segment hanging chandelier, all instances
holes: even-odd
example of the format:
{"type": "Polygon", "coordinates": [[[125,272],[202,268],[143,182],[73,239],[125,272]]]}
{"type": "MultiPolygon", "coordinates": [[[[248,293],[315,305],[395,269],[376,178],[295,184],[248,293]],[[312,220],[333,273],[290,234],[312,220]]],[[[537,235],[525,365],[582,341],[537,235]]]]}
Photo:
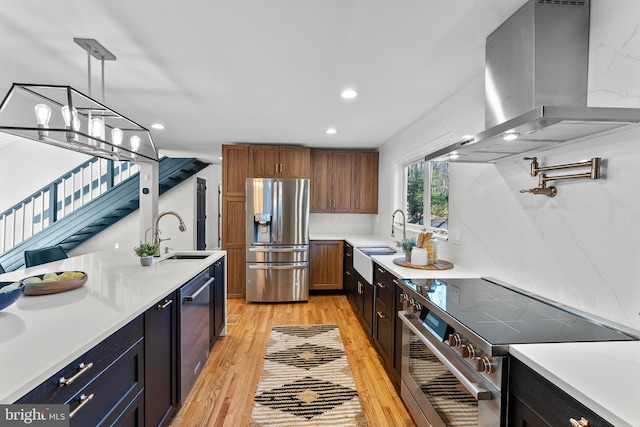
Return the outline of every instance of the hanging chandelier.
{"type": "Polygon", "coordinates": [[[146,162],[158,162],[158,154],[150,134],[149,130],[101,103],[91,98],[91,56],[102,61],[102,97],[104,102],[104,60],[115,60],[115,56],[94,39],[73,39],[77,44],[87,51],[89,82],[89,92],[88,96],[69,86],[36,84],[14,83],[0,105],[0,131],[67,149],[99,157],[121,161],[146,162]]]}

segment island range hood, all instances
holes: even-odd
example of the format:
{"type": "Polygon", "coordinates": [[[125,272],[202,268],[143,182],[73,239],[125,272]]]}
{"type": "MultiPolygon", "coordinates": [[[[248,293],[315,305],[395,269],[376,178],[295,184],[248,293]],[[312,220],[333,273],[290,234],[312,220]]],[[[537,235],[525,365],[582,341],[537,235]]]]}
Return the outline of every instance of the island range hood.
{"type": "Polygon", "coordinates": [[[640,123],[640,108],[587,107],[587,84],[590,6],[587,1],[530,0],[487,38],[485,78],[485,131],[465,140],[459,141],[426,156],[425,160],[477,163],[490,163],[512,156],[536,150],[543,150],[559,144],[573,142],[599,134],[610,133],[616,129],[632,124],[640,123]]]}

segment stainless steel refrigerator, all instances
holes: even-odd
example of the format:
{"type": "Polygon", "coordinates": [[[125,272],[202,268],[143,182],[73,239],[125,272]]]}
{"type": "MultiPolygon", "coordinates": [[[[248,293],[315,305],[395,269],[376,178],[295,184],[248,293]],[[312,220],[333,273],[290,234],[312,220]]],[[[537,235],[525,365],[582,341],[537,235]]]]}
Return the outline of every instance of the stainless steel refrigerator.
{"type": "Polygon", "coordinates": [[[276,302],[307,301],[309,292],[309,179],[280,179],[248,178],[246,185],[246,242],[247,246],[246,285],[246,300],[252,302],[276,302]]]}

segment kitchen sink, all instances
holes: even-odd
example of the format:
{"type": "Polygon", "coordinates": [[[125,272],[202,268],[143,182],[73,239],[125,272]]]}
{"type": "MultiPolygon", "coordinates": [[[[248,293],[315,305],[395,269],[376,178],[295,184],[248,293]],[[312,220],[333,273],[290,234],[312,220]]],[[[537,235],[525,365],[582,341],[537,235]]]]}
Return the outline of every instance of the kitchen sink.
{"type": "Polygon", "coordinates": [[[172,260],[199,260],[207,258],[210,255],[206,254],[175,254],[166,258],[162,260],[165,260],[169,259],[172,260]]]}
{"type": "Polygon", "coordinates": [[[397,253],[397,250],[389,246],[360,246],[355,248],[359,250],[363,253],[370,256],[375,255],[391,255],[397,253]]]}
{"type": "Polygon", "coordinates": [[[178,252],[167,254],[161,256],[160,262],[171,261],[190,261],[202,260],[210,256],[214,252],[210,251],[185,251],[183,252],[178,252]]]}
{"type": "Polygon", "coordinates": [[[377,246],[363,246],[355,247],[353,253],[353,262],[354,268],[369,284],[373,284],[373,263],[370,257],[376,255],[392,255],[397,253],[396,249],[385,245],[379,245],[377,246]]]}

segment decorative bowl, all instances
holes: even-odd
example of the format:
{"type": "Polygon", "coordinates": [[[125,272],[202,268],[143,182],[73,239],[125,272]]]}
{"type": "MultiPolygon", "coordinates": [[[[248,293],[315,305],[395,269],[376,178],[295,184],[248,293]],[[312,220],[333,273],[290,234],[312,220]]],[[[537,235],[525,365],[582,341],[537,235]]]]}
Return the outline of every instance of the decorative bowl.
{"type": "Polygon", "coordinates": [[[44,295],[69,291],[83,286],[89,278],[85,272],[73,271],[63,271],[36,275],[23,279],[25,286],[24,295],[44,295]]]}
{"type": "Polygon", "coordinates": [[[18,300],[25,290],[25,284],[21,281],[6,282],[0,282],[0,311],[11,305],[18,300]],[[7,288],[15,283],[19,285],[17,287],[13,286],[11,290],[7,291],[3,291],[3,288],[7,288]]]}

